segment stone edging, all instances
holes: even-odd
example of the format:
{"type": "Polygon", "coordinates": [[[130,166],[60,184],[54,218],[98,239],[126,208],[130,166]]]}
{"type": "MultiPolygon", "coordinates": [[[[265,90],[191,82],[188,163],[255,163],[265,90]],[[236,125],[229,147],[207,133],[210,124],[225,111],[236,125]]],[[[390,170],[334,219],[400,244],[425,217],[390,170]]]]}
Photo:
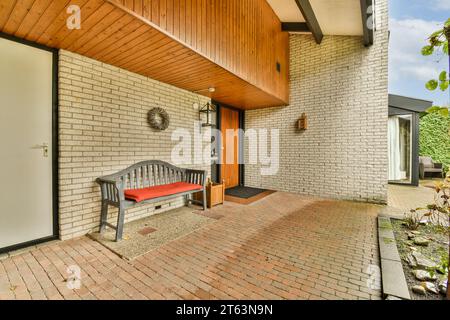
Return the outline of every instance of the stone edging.
{"type": "Polygon", "coordinates": [[[378,236],[381,265],[381,271],[383,294],[386,299],[393,300],[396,298],[407,300],[411,299],[400,256],[398,252],[397,246],[390,217],[385,215],[378,215],[378,236]]]}

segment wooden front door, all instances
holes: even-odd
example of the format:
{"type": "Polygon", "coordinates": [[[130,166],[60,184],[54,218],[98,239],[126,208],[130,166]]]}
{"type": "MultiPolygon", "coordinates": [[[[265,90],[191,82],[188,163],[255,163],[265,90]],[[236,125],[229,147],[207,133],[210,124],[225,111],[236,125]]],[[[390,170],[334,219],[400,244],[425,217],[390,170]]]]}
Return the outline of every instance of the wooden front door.
{"type": "Polygon", "coordinates": [[[238,132],[239,128],[239,112],[222,106],[221,111],[221,127],[220,129],[222,134],[221,165],[221,180],[225,181],[225,188],[231,188],[239,185],[239,136],[238,132]]]}

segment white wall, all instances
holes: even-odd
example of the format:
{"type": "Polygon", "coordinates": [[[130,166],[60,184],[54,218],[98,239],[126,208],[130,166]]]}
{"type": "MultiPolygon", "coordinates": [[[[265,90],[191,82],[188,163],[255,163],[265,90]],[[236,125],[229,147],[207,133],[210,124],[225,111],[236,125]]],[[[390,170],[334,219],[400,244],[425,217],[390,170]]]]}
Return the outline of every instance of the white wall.
{"type": "Polygon", "coordinates": [[[277,175],[261,177],[259,165],[246,165],[245,176],[247,185],[304,194],[316,195],[333,198],[385,203],[387,199],[388,161],[387,148],[388,88],[388,23],[387,0],[377,0],[378,22],[374,46],[367,48],[363,47],[362,37],[326,36],[321,45],[317,45],[311,35],[292,35],[290,39],[290,85],[291,93],[289,106],[282,108],[271,108],[246,112],[246,128],[279,128],[281,141],[280,152],[280,169],[277,175]],[[303,133],[296,130],[296,122],[303,112],[307,114],[309,122],[309,129],[303,133]]]}
{"type": "MultiPolygon", "coordinates": [[[[59,159],[60,171],[60,232],[62,240],[82,235],[98,228],[100,217],[100,191],[95,181],[98,177],[115,172],[139,161],[155,159],[171,162],[171,152],[176,143],[170,140],[173,130],[183,127],[193,133],[194,123],[198,118],[198,112],[191,106],[200,98],[203,104],[207,99],[163,83],[75,54],[61,50],[59,64],[59,95],[60,155],[59,159]],[[163,107],[169,113],[171,120],[169,129],[163,132],[154,132],[147,123],[147,112],[154,107],[163,107]]],[[[182,198],[158,204],[143,206],[127,211],[126,220],[137,219],[155,213],[154,207],[162,204],[161,212],[184,205],[182,198]]],[[[210,171],[210,166],[188,165],[187,167],[210,171]]],[[[110,209],[110,221],[116,223],[116,210],[110,209]]]]}

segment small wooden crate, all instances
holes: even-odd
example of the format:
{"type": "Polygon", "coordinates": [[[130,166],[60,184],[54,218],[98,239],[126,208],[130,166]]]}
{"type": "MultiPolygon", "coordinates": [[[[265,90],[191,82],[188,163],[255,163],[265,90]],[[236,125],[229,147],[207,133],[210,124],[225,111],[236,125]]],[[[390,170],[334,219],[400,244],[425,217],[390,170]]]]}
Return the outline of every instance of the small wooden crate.
{"type": "MultiPolygon", "coordinates": [[[[222,183],[208,183],[208,184],[206,188],[207,198],[207,207],[210,208],[224,203],[225,197],[225,185],[222,183]]],[[[195,200],[202,201],[202,193],[197,193],[193,196],[195,200]]]]}

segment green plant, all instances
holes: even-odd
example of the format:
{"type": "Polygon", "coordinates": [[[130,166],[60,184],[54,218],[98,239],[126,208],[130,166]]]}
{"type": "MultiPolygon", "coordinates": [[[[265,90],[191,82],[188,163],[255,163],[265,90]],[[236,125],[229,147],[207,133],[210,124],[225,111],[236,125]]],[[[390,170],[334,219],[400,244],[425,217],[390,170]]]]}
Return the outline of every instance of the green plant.
{"type": "MultiPolygon", "coordinates": [[[[450,175],[448,172],[444,181],[437,184],[435,188],[436,192],[434,204],[428,206],[429,214],[438,216],[438,220],[443,215],[448,221],[447,228],[450,228],[450,210],[449,206],[450,200],[450,175]]],[[[422,53],[424,56],[428,56],[438,51],[449,57],[449,70],[450,68],[450,57],[449,53],[450,33],[450,17],[444,24],[442,28],[432,34],[428,39],[429,44],[422,49],[422,53]]],[[[442,71],[439,75],[438,80],[434,79],[427,81],[426,88],[430,90],[435,90],[439,87],[442,92],[447,91],[450,85],[450,80],[447,71],[442,71]]],[[[449,109],[445,107],[434,106],[426,111],[431,114],[437,113],[444,117],[448,118],[449,114],[449,109]]],[[[450,299],[450,271],[448,275],[447,292],[447,299],[450,299]]],[[[449,244],[449,261],[450,259],[450,242],[449,244]]],[[[449,135],[450,131],[446,133],[449,135]]]]}
{"type": "MultiPolygon", "coordinates": [[[[422,48],[422,55],[427,56],[437,53],[441,52],[444,56],[449,56],[450,23],[450,17],[444,24],[443,28],[437,31],[430,35],[428,39],[428,44],[422,48]]],[[[441,71],[437,79],[432,79],[427,82],[425,86],[428,90],[433,91],[438,88],[444,92],[448,90],[450,83],[449,74],[445,71],[441,71]]],[[[427,110],[427,113],[438,113],[447,118],[449,114],[449,109],[446,107],[434,106],[427,110]]]]}
{"type": "MultiPolygon", "coordinates": [[[[427,56],[434,54],[442,54],[449,57],[449,64],[450,62],[449,48],[450,30],[450,17],[444,24],[443,28],[437,31],[432,33],[428,40],[428,45],[422,48],[422,55],[427,56]]],[[[428,90],[433,91],[439,88],[443,92],[447,91],[450,85],[450,81],[449,74],[444,69],[439,75],[437,79],[432,79],[427,82],[425,86],[428,90]]],[[[433,106],[426,111],[427,114],[437,113],[446,118],[448,118],[449,113],[449,109],[447,107],[433,106]]]]}
{"type": "Polygon", "coordinates": [[[435,161],[443,164],[446,172],[450,169],[450,117],[445,117],[438,113],[431,113],[423,116],[420,122],[420,156],[430,156],[435,161]]]}
{"type": "Polygon", "coordinates": [[[435,270],[442,274],[444,274],[449,271],[449,256],[448,256],[446,251],[444,249],[441,255],[441,259],[440,262],[435,270]]]}
{"type": "Polygon", "coordinates": [[[425,214],[420,213],[421,208],[417,208],[419,209],[414,209],[407,213],[405,213],[403,221],[405,226],[409,229],[412,230],[417,230],[419,227],[421,222],[425,216],[425,214]]]}
{"type": "MultiPolygon", "coordinates": [[[[419,208],[411,210],[411,214],[405,217],[405,224],[409,225],[413,228],[417,226],[424,217],[431,223],[440,226],[450,234],[450,171],[444,180],[435,183],[435,188],[434,203],[430,204],[423,208],[419,208]]],[[[442,270],[448,270],[448,262],[450,259],[450,243],[449,245],[447,259],[442,259],[442,270]]],[[[450,298],[450,291],[448,288],[447,298],[450,298]]],[[[450,272],[448,278],[449,276],[448,284],[450,284],[450,272]]]]}

